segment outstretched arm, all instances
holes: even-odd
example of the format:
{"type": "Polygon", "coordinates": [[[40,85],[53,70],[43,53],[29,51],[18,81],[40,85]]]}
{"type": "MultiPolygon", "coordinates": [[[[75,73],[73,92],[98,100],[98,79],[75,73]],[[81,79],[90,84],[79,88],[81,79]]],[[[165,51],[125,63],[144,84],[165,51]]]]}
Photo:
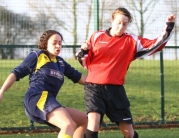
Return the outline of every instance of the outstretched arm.
{"type": "Polygon", "coordinates": [[[2,86],[0,90],[0,101],[1,101],[5,92],[12,86],[14,82],[19,80],[20,79],[24,77],[32,72],[36,65],[37,59],[36,53],[35,52],[31,52],[24,60],[21,64],[13,69],[12,72],[7,78],[2,86]]]}
{"type": "Polygon", "coordinates": [[[0,101],[1,101],[5,92],[6,91],[11,87],[16,80],[16,77],[14,73],[11,73],[7,78],[2,86],[0,90],[0,101]]]}
{"type": "Polygon", "coordinates": [[[161,35],[157,38],[153,40],[151,40],[144,38],[139,38],[135,41],[137,41],[137,52],[135,56],[135,60],[137,58],[146,57],[144,56],[149,56],[163,49],[167,42],[168,42],[172,35],[172,31],[174,27],[175,15],[171,14],[173,15],[168,16],[166,22],[166,26],[161,35]]]}

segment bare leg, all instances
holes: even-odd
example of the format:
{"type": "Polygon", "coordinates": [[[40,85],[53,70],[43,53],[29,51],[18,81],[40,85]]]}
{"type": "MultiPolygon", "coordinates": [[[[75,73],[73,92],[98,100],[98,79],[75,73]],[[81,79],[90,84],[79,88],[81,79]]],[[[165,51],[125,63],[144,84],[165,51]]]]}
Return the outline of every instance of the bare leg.
{"type": "Polygon", "coordinates": [[[124,122],[120,122],[119,125],[119,127],[121,131],[125,137],[126,138],[133,138],[134,136],[134,132],[132,124],[131,124],[124,122]]]}
{"type": "Polygon", "coordinates": [[[88,124],[87,129],[95,132],[99,130],[100,122],[100,114],[95,112],[91,112],[89,113],[88,114],[88,124]]]}
{"type": "Polygon", "coordinates": [[[84,134],[86,130],[88,121],[87,116],[87,114],[81,111],[71,108],[66,107],[65,110],[66,108],[66,110],[74,121],[78,126],[78,127],[75,131],[73,137],[74,138],[83,138],[84,136],[84,134]]]}
{"type": "Polygon", "coordinates": [[[62,138],[60,137],[64,134],[66,134],[72,137],[74,132],[76,128],[76,124],[66,110],[62,107],[55,109],[51,112],[47,114],[47,121],[52,124],[56,126],[61,129],[59,133],[58,138],[62,138]]]}

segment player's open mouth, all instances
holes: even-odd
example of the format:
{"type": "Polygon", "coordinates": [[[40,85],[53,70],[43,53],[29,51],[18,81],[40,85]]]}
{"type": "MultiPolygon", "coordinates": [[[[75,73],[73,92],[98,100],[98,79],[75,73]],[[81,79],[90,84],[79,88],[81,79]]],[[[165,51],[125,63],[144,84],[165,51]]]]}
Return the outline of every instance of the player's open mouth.
{"type": "Polygon", "coordinates": [[[60,53],[60,50],[56,50],[55,53],[58,54],[60,53]]]}

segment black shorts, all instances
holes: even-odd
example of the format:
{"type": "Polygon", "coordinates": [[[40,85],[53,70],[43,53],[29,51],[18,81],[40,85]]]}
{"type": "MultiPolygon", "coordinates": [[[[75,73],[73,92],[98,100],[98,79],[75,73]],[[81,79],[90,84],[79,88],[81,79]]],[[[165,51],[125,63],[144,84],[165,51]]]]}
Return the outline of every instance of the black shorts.
{"type": "Polygon", "coordinates": [[[100,116],[103,117],[105,113],[107,116],[111,121],[112,122],[114,122],[118,124],[120,122],[127,122],[131,124],[133,123],[132,118],[132,116],[129,107],[130,107],[130,103],[128,99],[124,88],[123,85],[104,85],[87,83],[86,85],[85,83],[85,101],[86,109],[87,113],[92,112],[96,112],[102,115],[100,116]]]}

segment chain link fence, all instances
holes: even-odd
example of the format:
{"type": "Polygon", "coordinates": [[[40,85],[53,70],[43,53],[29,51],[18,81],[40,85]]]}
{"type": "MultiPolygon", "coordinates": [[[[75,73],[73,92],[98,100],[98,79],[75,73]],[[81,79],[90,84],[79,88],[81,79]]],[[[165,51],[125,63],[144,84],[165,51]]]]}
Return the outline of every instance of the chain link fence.
{"type": "MultiPolygon", "coordinates": [[[[17,1],[7,0],[0,0],[0,31],[1,35],[0,40],[0,86],[2,85],[5,79],[16,65],[20,64],[25,57],[33,50],[37,48],[37,43],[41,34],[46,30],[53,29],[61,32],[64,38],[63,49],[60,55],[72,65],[84,74],[86,74],[86,72],[74,58],[74,55],[79,48],[79,47],[94,31],[109,28],[111,15],[113,10],[120,6],[126,7],[132,14],[134,19],[127,31],[145,37],[153,39],[159,35],[165,26],[165,21],[168,15],[172,13],[178,15],[177,11],[179,7],[178,0],[161,0],[157,1],[153,0],[143,1],[133,1],[127,0],[123,1],[105,0],[55,0],[51,1],[45,0],[21,0],[17,1]]],[[[179,65],[178,61],[179,57],[179,44],[178,25],[179,21],[177,17],[173,36],[163,51],[152,56],[137,60],[132,63],[127,73],[125,87],[129,98],[131,102],[131,108],[136,128],[146,128],[151,127],[156,128],[161,126],[166,127],[177,127],[179,119],[178,107],[179,98],[178,94],[179,90],[179,65]]],[[[28,77],[26,77],[16,84],[8,91],[0,105],[0,130],[7,130],[11,128],[18,128],[19,132],[23,128],[28,128],[32,126],[45,128],[42,126],[32,122],[24,115],[23,98],[28,85],[28,77]]],[[[83,88],[66,81],[59,95],[58,99],[67,106],[73,107],[85,111],[83,98],[84,92],[83,88]],[[64,97],[72,97],[72,101],[69,101],[64,97]],[[72,90],[69,86],[73,86],[72,90]]],[[[112,124],[105,116],[101,129],[110,130],[116,129],[116,125],[112,124]]]]}

